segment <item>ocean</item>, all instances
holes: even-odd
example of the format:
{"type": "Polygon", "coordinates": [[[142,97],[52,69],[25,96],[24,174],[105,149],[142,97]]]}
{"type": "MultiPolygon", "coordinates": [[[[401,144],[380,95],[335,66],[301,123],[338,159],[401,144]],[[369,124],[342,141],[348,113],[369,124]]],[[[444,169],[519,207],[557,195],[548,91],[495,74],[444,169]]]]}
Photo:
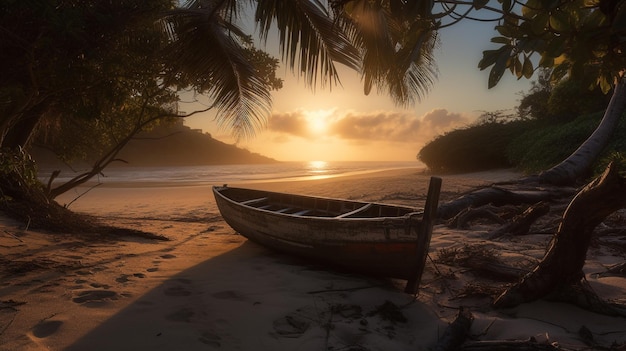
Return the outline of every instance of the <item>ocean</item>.
{"type": "MultiPolygon", "coordinates": [[[[104,170],[103,175],[91,180],[91,182],[113,183],[122,182],[156,182],[206,184],[236,183],[241,182],[249,183],[273,181],[308,180],[329,178],[345,175],[349,175],[404,168],[425,168],[419,161],[377,162],[372,161],[356,162],[336,162],[312,161],[310,162],[284,162],[272,164],[251,164],[169,167],[115,167],[104,170]]],[[[74,175],[66,171],[61,173],[54,183],[68,181],[74,175]]],[[[42,181],[46,183],[51,171],[41,170],[40,175],[42,181]]]]}

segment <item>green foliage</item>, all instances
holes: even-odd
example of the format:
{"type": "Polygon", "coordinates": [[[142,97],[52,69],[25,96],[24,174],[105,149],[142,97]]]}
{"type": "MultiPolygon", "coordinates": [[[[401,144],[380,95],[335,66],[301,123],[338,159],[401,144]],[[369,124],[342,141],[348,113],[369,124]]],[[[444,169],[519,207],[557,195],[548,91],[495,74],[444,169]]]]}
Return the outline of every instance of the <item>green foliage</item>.
{"type": "Polygon", "coordinates": [[[512,167],[507,157],[506,150],[511,140],[525,129],[529,123],[524,121],[515,121],[508,123],[488,123],[471,126],[463,129],[457,129],[435,139],[422,148],[418,155],[418,159],[425,164],[431,170],[437,172],[469,172],[490,169],[512,167]]]}
{"type": "Polygon", "coordinates": [[[2,148],[0,151],[0,200],[5,201],[10,201],[19,198],[28,197],[32,198],[41,194],[43,188],[37,178],[37,167],[31,157],[22,149],[10,149],[2,148]]]}
{"type": "Polygon", "coordinates": [[[548,112],[544,119],[556,122],[565,122],[570,121],[581,115],[585,115],[606,109],[611,96],[608,94],[604,94],[599,88],[590,89],[586,86],[582,86],[579,82],[571,79],[567,79],[562,81],[552,89],[548,102],[548,112]]]}
{"type": "MultiPolygon", "coordinates": [[[[580,146],[580,145],[595,129],[602,117],[602,113],[598,112],[590,115],[583,115],[568,123],[550,126],[538,125],[524,133],[510,143],[507,153],[511,162],[518,168],[528,173],[532,173],[544,170],[560,162],[580,146]]],[[[593,173],[599,175],[611,161],[618,162],[621,166],[626,167],[626,121],[623,117],[619,125],[614,131],[609,143],[597,161],[593,164],[593,173]]]]}
{"type": "Polygon", "coordinates": [[[542,68],[539,72],[537,79],[531,82],[531,87],[528,92],[522,94],[519,105],[517,108],[518,115],[523,119],[544,119],[549,114],[548,109],[548,101],[553,88],[550,79],[551,71],[550,69],[542,68]]]}
{"type": "Polygon", "coordinates": [[[528,92],[522,94],[518,108],[518,113],[520,116],[530,118],[549,123],[562,123],[570,121],[576,118],[582,114],[590,114],[605,109],[610,99],[610,95],[602,93],[599,88],[590,88],[581,84],[581,82],[571,79],[564,79],[556,83],[552,82],[550,78],[551,70],[545,68],[541,70],[537,80],[532,82],[532,86],[528,92]]]}
{"type": "MultiPolygon", "coordinates": [[[[504,124],[487,123],[475,125],[450,132],[433,140],[420,150],[418,157],[431,170],[437,172],[465,172],[510,167],[514,167],[526,173],[536,173],[549,168],[562,161],[580,146],[594,130],[602,117],[602,112],[588,115],[583,115],[570,122],[549,125],[539,121],[516,121],[504,124]]],[[[626,120],[623,119],[613,135],[609,144],[598,161],[594,164],[594,173],[600,174],[609,162],[614,161],[626,167],[626,120]]]]}
{"type": "Polygon", "coordinates": [[[506,151],[509,161],[519,169],[529,173],[533,173],[547,169],[553,166],[566,158],[582,144],[589,136],[597,126],[602,116],[601,112],[593,115],[585,115],[565,124],[559,124],[547,125],[539,123],[535,123],[510,141],[506,151]]]}
{"type": "Polygon", "coordinates": [[[500,48],[484,51],[479,67],[481,70],[491,67],[489,78],[489,87],[495,86],[507,69],[519,78],[524,77],[528,78],[537,67],[553,68],[553,78],[559,80],[566,76],[583,81],[583,86],[599,86],[604,93],[608,92],[624,67],[626,42],[620,39],[626,34],[625,18],[626,8],[621,1],[593,1],[583,0],[561,1],[528,0],[518,6],[510,6],[511,1],[500,1],[502,18],[496,28],[500,36],[492,39],[494,43],[500,44],[500,48]],[[537,54],[540,58],[536,65],[528,58],[537,54]]]}

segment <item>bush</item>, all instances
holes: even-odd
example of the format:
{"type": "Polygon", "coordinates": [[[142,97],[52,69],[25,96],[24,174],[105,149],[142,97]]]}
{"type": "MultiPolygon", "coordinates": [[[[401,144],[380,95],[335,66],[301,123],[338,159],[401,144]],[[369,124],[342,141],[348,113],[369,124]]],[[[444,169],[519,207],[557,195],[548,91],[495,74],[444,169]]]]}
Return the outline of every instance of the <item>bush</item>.
{"type": "Polygon", "coordinates": [[[508,123],[488,123],[471,126],[463,129],[454,130],[436,138],[421,149],[417,157],[422,162],[432,171],[445,173],[468,172],[500,168],[507,168],[513,166],[507,157],[506,150],[508,145],[513,138],[526,130],[531,122],[523,121],[516,121],[508,123]]]}
{"type": "MultiPolygon", "coordinates": [[[[421,149],[417,157],[433,172],[468,172],[513,167],[526,173],[536,173],[548,169],[562,161],[578,148],[593,132],[603,116],[603,111],[591,114],[583,115],[570,122],[561,124],[549,124],[539,121],[516,121],[504,124],[494,123],[475,125],[462,129],[452,131],[436,138],[421,149]]],[[[593,167],[594,174],[600,174],[612,160],[618,162],[621,169],[626,169],[626,118],[622,118],[609,143],[593,167]]]]}

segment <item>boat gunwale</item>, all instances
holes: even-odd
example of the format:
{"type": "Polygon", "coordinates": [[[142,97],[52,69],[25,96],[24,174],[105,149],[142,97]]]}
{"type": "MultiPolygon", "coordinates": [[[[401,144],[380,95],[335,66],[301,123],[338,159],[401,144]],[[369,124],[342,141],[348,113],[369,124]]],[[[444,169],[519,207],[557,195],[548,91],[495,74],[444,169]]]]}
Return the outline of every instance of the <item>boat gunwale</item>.
{"type": "Polygon", "coordinates": [[[287,194],[278,192],[255,189],[251,189],[225,186],[213,186],[213,192],[218,194],[223,199],[237,206],[248,208],[255,211],[260,211],[265,213],[287,218],[312,219],[317,219],[327,221],[364,221],[368,222],[398,220],[405,220],[414,216],[422,216],[424,212],[423,208],[419,208],[403,205],[387,204],[376,202],[369,202],[354,200],[350,200],[327,197],[296,194],[287,194]],[[220,191],[226,189],[234,189],[246,191],[251,190],[257,191],[268,194],[285,195],[310,199],[318,199],[358,204],[362,205],[356,210],[346,212],[336,216],[321,216],[299,215],[291,213],[284,213],[273,210],[265,209],[242,203],[250,200],[245,200],[241,202],[231,199],[220,191]],[[341,217],[347,214],[348,216],[353,215],[361,211],[366,210],[376,205],[388,207],[394,207],[413,211],[397,216],[356,217],[341,217]]]}

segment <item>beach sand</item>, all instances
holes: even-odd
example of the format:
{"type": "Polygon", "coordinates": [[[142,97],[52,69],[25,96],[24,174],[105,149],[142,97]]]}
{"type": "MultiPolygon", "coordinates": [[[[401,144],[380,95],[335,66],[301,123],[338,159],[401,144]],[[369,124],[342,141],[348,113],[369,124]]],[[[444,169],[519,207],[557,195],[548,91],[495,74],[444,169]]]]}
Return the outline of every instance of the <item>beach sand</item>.
{"type": "MultiPolygon", "coordinates": [[[[337,272],[265,249],[236,234],[219,216],[209,185],[176,186],[165,184],[105,184],[76,199],[78,193],[65,194],[58,202],[69,204],[71,209],[93,215],[104,223],[165,235],[170,241],[158,241],[129,237],[103,239],[47,233],[26,228],[6,218],[0,218],[0,263],[4,265],[0,282],[0,350],[366,350],[431,350],[461,306],[471,309],[475,319],[470,333],[479,340],[526,339],[533,337],[540,342],[555,342],[568,349],[589,349],[578,331],[584,326],[591,331],[594,341],[603,346],[626,343],[626,319],[590,313],[568,304],[540,301],[505,310],[492,310],[489,305],[493,297],[483,291],[502,291],[505,285],[480,278],[469,269],[428,261],[418,297],[402,293],[404,281],[379,279],[337,272]]],[[[429,177],[417,170],[407,169],[306,181],[251,183],[244,186],[285,192],[423,206],[429,177]]],[[[543,233],[491,241],[484,236],[494,226],[478,225],[469,230],[451,229],[444,224],[436,224],[429,254],[434,261],[442,251],[471,247],[495,252],[506,262],[532,267],[543,255],[551,234],[543,233]]],[[[610,265],[624,261],[623,253],[595,243],[590,249],[585,270],[590,284],[604,300],[626,303],[626,278],[597,275],[610,265]]],[[[497,171],[443,177],[441,202],[477,187],[518,177],[515,172],[497,171]]]]}

